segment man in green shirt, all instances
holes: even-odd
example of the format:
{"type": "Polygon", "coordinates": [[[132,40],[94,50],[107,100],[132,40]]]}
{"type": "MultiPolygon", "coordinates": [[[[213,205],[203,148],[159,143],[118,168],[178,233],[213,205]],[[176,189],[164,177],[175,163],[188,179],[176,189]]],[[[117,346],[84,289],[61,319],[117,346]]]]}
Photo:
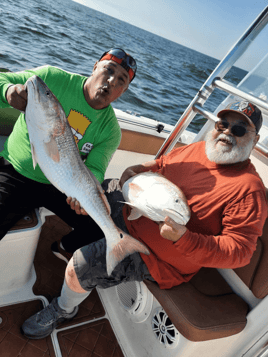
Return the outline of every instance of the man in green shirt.
{"type": "MultiPolygon", "coordinates": [[[[68,206],[71,202],[49,182],[38,165],[34,170],[33,166],[30,143],[24,113],[27,103],[27,93],[25,84],[28,78],[34,75],[39,76],[47,85],[62,105],[71,128],[80,154],[86,165],[102,184],[105,172],[113,154],[118,147],[121,139],[121,131],[114,112],[110,104],[122,95],[128,88],[130,82],[134,79],[136,71],[136,61],[121,49],[116,48],[105,52],[95,64],[91,76],[87,77],[65,71],[56,67],[44,66],[33,69],[15,73],[0,73],[0,107],[12,107],[22,112],[16,122],[12,132],[6,141],[4,149],[0,154],[0,212],[1,216],[0,231],[0,239],[4,237],[10,228],[31,209],[37,207],[45,207],[55,213],[74,229],[66,238],[66,250],[72,252],[82,245],[80,237],[84,235],[85,227],[91,218],[81,211],[82,215],[78,215],[68,206]]],[[[104,236],[100,228],[98,232],[92,232],[92,239],[96,240],[104,236]]]]}

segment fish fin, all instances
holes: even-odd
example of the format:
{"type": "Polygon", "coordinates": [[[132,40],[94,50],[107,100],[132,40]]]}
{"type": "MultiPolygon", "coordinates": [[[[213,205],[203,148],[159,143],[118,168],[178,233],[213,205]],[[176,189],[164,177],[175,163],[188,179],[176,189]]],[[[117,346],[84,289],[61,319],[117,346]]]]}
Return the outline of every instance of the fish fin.
{"type": "Polygon", "coordinates": [[[97,186],[100,196],[104,203],[106,207],[107,211],[108,214],[111,215],[111,208],[107,198],[102,187],[97,179],[95,177],[95,182],[97,186]]]}
{"type": "Polygon", "coordinates": [[[133,197],[137,197],[140,193],[144,191],[140,186],[136,184],[131,182],[130,184],[129,182],[129,189],[131,190],[133,197]]]}
{"type": "Polygon", "coordinates": [[[102,187],[100,183],[90,169],[86,166],[87,169],[96,186],[100,196],[104,203],[106,207],[107,211],[108,214],[111,215],[111,210],[110,205],[102,187]]]}
{"type": "Polygon", "coordinates": [[[128,220],[135,220],[139,218],[143,215],[140,211],[140,210],[134,207],[134,209],[133,207],[129,216],[128,215],[128,220]]]}
{"type": "Polygon", "coordinates": [[[107,243],[106,260],[107,272],[108,276],[110,276],[115,267],[126,257],[131,254],[138,252],[148,255],[150,254],[150,253],[147,247],[142,243],[131,236],[121,231],[121,235],[123,236],[120,240],[118,244],[117,243],[114,247],[110,247],[107,243]]]}
{"type": "Polygon", "coordinates": [[[135,207],[132,203],[123,201],[118,201],[118,202],[126,204],[132,207],[135,207]]]}
{"type": "Polygon", "coordinates": [[[118,201],[119,202],[124,203],[128,205],[132,208],[130,215],[128,216],[128,220],[134,220],[139,218],[143,215],[139,209],[135,206],[132,204],[128,202],[118,201]]]}
{"type": "Polygon", "coordinates": [[[104,202],[105,205],[107,210],[108,214],[111,215],[111,210],[110,205],[107,198],[104,193],[104,190],[101,194],[101,197],[104,202]]]}
{"type": "Polygon", "coordinates": [[[34,170],[37,164],[37,160],[36,159],[34,146],[31,142],[31,150],[32,156],[33,166],[34,170]]]}
{"type": "Polygon", "coordinates": [[[47,155],[55,162],[59,162],[60,160],[60,156],[57,144],[55,139],[53,138],[55,137],[50,137],[50,141],[49,142],[45,142],[44,144],[47,155]]]}

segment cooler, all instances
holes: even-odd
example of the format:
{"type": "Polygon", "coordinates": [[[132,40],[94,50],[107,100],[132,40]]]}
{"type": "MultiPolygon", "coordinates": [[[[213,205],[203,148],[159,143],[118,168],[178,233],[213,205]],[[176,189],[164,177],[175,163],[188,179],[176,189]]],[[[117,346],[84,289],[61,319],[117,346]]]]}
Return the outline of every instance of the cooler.
{"type": "Polygon", "coordinates": [[[1,266],[0,271],[0,296],[6,295],[22,288],[33,278],[34,270],[33,259],[34,261],[35,254],[42,225],[40,215],[38,210],[36,210],[31,212],[19,221],[17,223],[6,235],[0,242],[0,262],[1,266]]]}

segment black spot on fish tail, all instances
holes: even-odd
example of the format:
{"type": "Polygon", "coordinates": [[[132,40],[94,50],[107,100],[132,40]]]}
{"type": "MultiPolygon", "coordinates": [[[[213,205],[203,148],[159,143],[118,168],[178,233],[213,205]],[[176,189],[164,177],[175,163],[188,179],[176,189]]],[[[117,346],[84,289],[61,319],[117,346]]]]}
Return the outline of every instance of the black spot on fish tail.
{"type": "Polygon", "coordinates": [[[112,250],[107,244],[106,260],[107,270],[108,276],[110,276],[115,267],[126,257],[131,254],[138,252],[148,255],[150,254],[149,250],[148,249],[144,244],[130,236],[130,235],[125,234],[118,244],[113,247],[112,250]]]}

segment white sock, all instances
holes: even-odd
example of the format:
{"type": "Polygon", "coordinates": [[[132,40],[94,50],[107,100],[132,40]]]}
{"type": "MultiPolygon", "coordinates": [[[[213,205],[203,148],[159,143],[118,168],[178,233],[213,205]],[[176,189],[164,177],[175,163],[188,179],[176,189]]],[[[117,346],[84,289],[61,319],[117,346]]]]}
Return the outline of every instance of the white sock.
{"type": "Polygon", "coordinates": [[[71,313],[74,309],[77,306],[88,297],[91,291],[84,293],[79,293],[75,292],[69,288],[67,284],[65,278],[64,281],[62,288],[60,297],[58,299],[58,305],[59,305],[61,309],[65,310],[67,313],[71,313]]]}

